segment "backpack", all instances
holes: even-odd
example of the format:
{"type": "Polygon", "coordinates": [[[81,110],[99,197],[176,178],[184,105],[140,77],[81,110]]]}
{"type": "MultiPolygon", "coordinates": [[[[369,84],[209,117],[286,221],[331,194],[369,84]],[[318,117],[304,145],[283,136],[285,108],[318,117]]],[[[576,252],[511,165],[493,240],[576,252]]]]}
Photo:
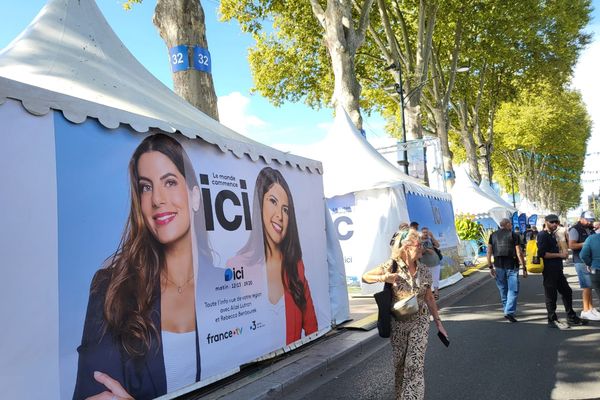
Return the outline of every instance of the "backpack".
{"type": "Polygon", "coordinates": [[[492,245],[493,253],[494,257],[509,257],[516,258],[515,246],[521,243],[516,234],[515,235],[511,230],[500,229],[492,234],[492,245]]]}
{"type": "Polygon", "coordinates": [[[536,240],[530,240],[527,242],[526,253],[526,267],[528,272],[533,273],[539,273],[543,272],[544,264],[543,258],[538,256],[538,248],[536,240]]]}

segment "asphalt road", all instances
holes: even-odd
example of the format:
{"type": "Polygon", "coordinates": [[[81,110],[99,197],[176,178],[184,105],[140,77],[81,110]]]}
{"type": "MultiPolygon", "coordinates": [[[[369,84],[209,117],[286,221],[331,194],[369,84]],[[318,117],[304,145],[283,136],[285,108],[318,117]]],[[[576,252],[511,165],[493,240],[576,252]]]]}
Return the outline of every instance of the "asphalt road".
{"type": "MultiPolygon", "coordinates": [[[[547,327],[541,275],[531,275],[526,279],[520,279],[521,285],[517,316],[519,323],[510,323],[503,318],[496,286],[492,279],[471,293],[442,311],[442,318],[451,340],[450,348],[445,348],[438,339],[432,323],[426,360],[426,399],[490,399],[532,400],[537,399],[600,399],[600,324],[576,327],[562,331],[547,327]]],[[[349,365],[335,366],[333,374],[300,385],[285,399],[393,399],[393,370],[390,345],[382,342],[374,351],[349,365]]],[[[581,297],[573,267],[565,269],[574,292],[575,310],[581,310],[581,297]]],[[[559,318],[566,318],[559,296],[559,318]]]]}

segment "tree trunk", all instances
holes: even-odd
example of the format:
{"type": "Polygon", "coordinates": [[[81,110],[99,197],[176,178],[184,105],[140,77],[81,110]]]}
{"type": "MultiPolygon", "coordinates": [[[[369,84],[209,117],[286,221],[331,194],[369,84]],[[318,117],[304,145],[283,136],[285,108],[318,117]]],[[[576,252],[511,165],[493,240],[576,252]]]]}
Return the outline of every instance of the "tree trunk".
{"type": "Polygon", "coordinates": [[[494,148],[493,144],[494,140],[494,130],[495,108],[495,100],[492,104],[491,109],[488,115],[488,129],[486,143],[486,166],[488,171],[489,179],[490,184],[493,178],[492,155],[494,148]]]}
{"type": "Polygon", "coordinates": [[[334,35],[327,34],[327,46],[330,55],[334,77],[334,91],[332,101],[335,109],[340,104],[346,111],[357,129],[362,130],[362,118],[360,111],[359,98],[360,100],[361,87],[356,77],[354,58],[354,54],[349,53],[347,47],[343,46],[334,35]]]}
{"type": "Polygon", "coordinates": [[[420,102],[421,95],[417,96],[411,96],[405,104],[406,130],[407,140],[414,140],[423,138],[422,127],[422,118],[420,102]]]}
{"type": "Polygon", "coordinates": [[[323,36],[331,60],[334,77],[334,91],[332,100],[333,106],[341,105],[351,118],[357,129],[362,130],[362,120],[359,103],[361,88],[356,77],[354,58],[357,50],[364,41],[367,28],[369,24],[369,13],[374,0],[364,0],[360,9],[360,17],[357,30],[354,26],[351,0],[328,0],[325,11],[318,0],[310,0],[312,11],[324,30],[323,36]]]}
{"type": "Polygon", "coordinates": [[[173,80],[175,92],[194,106],[215,120],[219,120],[217,104],[217,98],[211,73],[193,69],[193,47],[198,46],[208,50],[205,26],[205,15],[199,0],[157,0],[153,21],[168,49],[180,45],[187,45],[189,51],[190,69],[183,71],[173,72],[173,80]]]}
{"type": "Polygon", "coordinates": [[[481,175],[478,168],[478,163],[475,144],[474,140],[472,135],[466,127],[461,127],[459,132],[461,136],[463,143],[465,147],[467,162],[469,166],[469,171],[472,179],[478,184],[481,182],[481,175]]]}
{"type": "Polygon", "coordinates": [[[466,99],[463,99],[457,103],[457,114],[460,125],[459,133],[466,152],[466,159],[469,166],[471,178],[479,184],[481,181],[481,176],[479,172],[478,165],[477,151],[474,139],[469,127],[469,113],[466,99]]]}
{"type": "Polygon", "coordinates": [[[449,180],[444,177],[445,180],[446,188],[449,189],[453,187],[455,180],[452,159],[453,155],[449,146],[447,112],[438,107],[434,107],[432,111],[436,126],[436,131],[440,141],[443,163],[444,172],[450,176],[449,180]]]}

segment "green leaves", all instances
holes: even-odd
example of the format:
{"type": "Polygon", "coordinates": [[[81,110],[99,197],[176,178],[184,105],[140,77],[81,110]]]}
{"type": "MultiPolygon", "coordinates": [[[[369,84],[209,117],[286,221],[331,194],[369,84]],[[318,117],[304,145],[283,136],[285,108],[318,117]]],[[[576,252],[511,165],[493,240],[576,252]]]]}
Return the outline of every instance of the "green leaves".
{"type": "Polygon", "coordinates": [[[591,120],[579,93],[563,87],[555,87],[548,83],[542,83],[530,89],[523,89],[515,101],[504,103],[497,112],[494,162],[495,168],[499,173],[504,187],[510,187],[509,179],[511,175],[517,180],[520,192],[528,198],[554,210],[564,211],[579,204],[582,189],[579,180],[583,166],[586,149],[586,142],[591,133],[591,120]]]}
{"type": "Polygon", "coordinates": [[[455,225],[457,234],[460,240],[476,240],[481,239],[484,232],[483,227],[479,224],[475,222],[475,216],[471,214],[459,214],[455,216],[455,225]]]}

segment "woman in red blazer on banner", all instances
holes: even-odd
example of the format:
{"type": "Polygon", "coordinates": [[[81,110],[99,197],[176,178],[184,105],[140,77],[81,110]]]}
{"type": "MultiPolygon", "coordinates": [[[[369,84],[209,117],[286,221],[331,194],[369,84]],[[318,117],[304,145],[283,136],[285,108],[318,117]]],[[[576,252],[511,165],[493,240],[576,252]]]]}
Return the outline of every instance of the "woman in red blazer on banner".
{"type": "Polygon", "coordinates": [[[280,172],[267,166],[261,170],[257,177],[254,194],[253,211],[253,229],[247,242],[233,259],[229,260],[228,265],[255,265],[262,264],[266,266],[268,298],[275,314],[279,314],[285,309],[285,326],[275,326],[274,331],[285,330],[286,346],[300,339],[304,330],[304,335],[310,335],[318,330],[318,326],[314,306],[304,268],[292,194],[287,183],[280,172]]]}

